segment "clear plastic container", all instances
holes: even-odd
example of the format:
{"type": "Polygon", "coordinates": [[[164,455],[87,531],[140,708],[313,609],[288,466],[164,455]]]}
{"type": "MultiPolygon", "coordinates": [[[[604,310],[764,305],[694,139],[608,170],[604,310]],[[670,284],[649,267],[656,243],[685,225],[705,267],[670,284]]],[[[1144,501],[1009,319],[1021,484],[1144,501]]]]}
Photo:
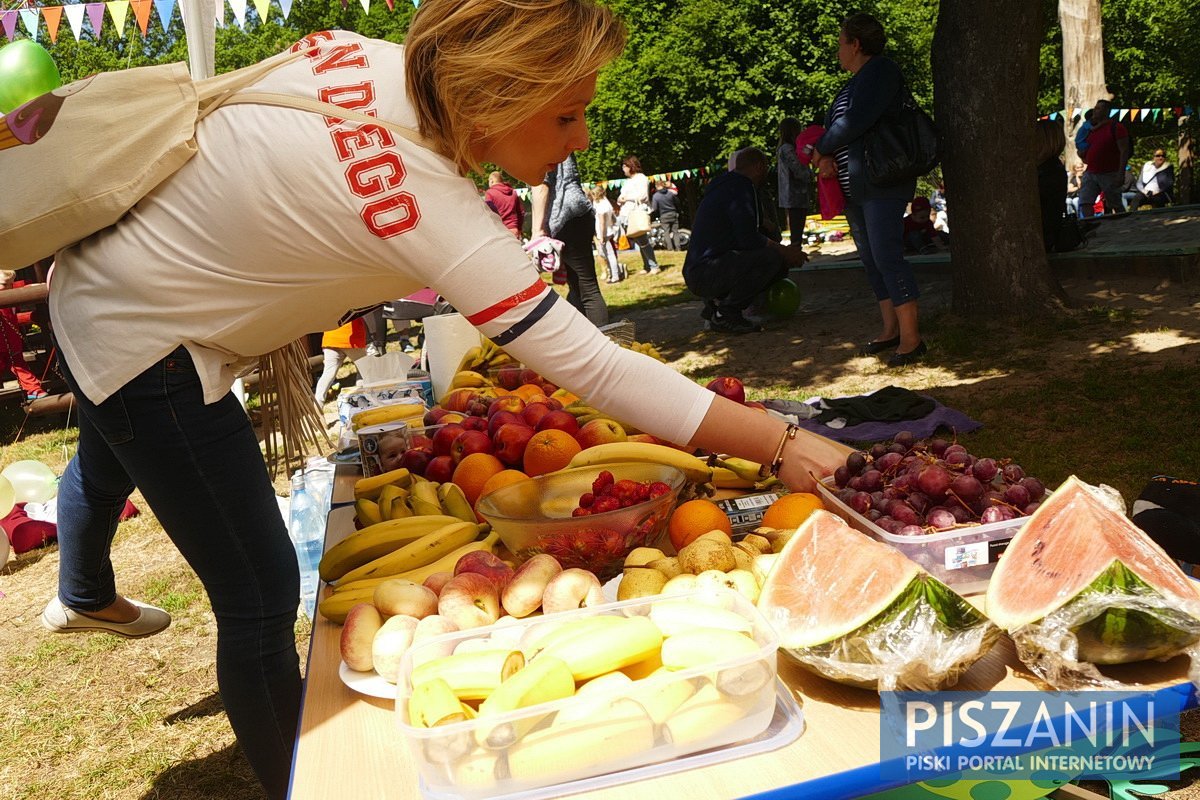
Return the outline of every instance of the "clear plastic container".
{"type": "Polygon", "coordinates": [[[474,800],[525,792],[685,757],[695,753],[748,740],[762,734],[772,722],[777,706],[776,665],[777,635],[751,602],[736,593],[721,590],[666,597],[655,596],[522,620],[515,623],[447,634],[411,647],[402,658],[396,708],[396,722],[417,764],[423,785],[430,795],[474,800]],[[490,645],[521,650],[528,659],[534,657],[538,640],[563,622],[602,615],[649,616],[655,602],[690,603],[701,620],[706,603],[742,616],[757,647],[736,657],[712,652],[712,662],[652,679],[636,680],[515,711],[428,728],[411,726],[408,709],[413,665],[461,646],[467,640],[492,638],[490,645]],[[513,742],[489,748],[490,733],[505,726],[526,731],[513,742]],[[683,704],[657,702],[668,695],[677,701],[682,693],[683,704]]]}
{"type": "Polygon", "coordinates": [[[846,520],[852,527],[894,547],[943,583],[953,587],[962,595],[984,590],[1004,549],[1028,517],[1021,517],[1000,522],[955,528],[947,531],[916,536],[901,536],[889,533],[859,514],[839,499],[832,487],[832,477],[818,483],[818,490],[827,509],[846,520]]]}

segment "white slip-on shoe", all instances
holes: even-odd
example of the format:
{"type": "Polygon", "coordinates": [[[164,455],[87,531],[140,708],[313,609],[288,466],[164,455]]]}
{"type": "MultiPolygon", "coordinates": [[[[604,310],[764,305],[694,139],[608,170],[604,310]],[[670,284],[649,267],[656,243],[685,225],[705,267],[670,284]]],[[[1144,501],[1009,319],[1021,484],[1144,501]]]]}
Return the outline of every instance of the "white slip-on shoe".
{"type": "Polygon", "coordinates": [[[41,617],[43,626],[50,631],[58,633],[87,632],[106,632],[130,638],[141,638],[156,634],[166,629],[171,624],[171,617],[165,610],[133,600],[129,601],[140,610],[138,618],[128,623],[119,623],[90,617],[66,607],[56,596],[47,605],[41,617]]]}

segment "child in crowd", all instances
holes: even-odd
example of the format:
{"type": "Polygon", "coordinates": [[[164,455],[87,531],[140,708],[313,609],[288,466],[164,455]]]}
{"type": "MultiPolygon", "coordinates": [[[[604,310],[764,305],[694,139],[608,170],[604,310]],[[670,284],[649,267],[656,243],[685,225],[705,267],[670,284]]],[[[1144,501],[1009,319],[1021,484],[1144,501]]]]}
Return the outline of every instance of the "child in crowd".
{"type": "MultiPolygon", "coordinates": [[[[0,308],[0,324],[3,328],[4,347],[0,349],[0,371],[5,370],[11,371],[16,378],[21,389],[25,393],[27,401],[37,400],[48,396],[40,381],[27,367],[24,342],[20,329],[16,312],[12,307],[0,308]]],[[[12,290],[16,272],[9,270],[0,270],[0,288],[12,290]]]]}
{"type": "Polygon", "coordinates": [[[599,253],[607,266],[608,276],[606,282],[610,284],[618,283],[627,277],[626,267],[620,263],[617,254],[617,225],[615,211],[603,187],[595,185],[586,190],[592,203],[595,219],[595,239],[599,253]]]}
{"type": "Polygon", "coordinates": [[[315,389],[315,397],[318,404],[323,406],[328,392],[343,361],[349,359],[356,362],[367,355],[366,344],[366,326],[363,318],[355,318],[341,327],[324,333],[322,339],[322,346],[324,358],[323,370],[315,389]]]}
{"type": "MultiPolygon", "coordinates": [[[[843,213],[845,205],[845,200],[837,177],[817,178],[817,196],[822,219],[831,219],[843,213]]],[[[825,133],[824,127],[814,122],[804,129],[797,138],[795,144],[798,158],[802,164],[809,165],[816,154],[815,145],[825,133]]]]}
{"type": "Polygon", "coordinates": [[[904,219],[904,239],[906,251],[928,254],[949,245],[949,235],[936,229],[931,218],[931,203],[925,196],[918,196],[913,198],[910,204],[910,213],[904,219]]]}

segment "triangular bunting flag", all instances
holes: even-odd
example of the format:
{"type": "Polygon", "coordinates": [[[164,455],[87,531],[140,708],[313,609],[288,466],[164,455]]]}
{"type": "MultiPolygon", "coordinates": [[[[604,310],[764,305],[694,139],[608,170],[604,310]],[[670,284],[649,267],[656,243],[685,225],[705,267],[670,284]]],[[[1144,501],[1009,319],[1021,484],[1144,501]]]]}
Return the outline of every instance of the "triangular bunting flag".
{"type": "Polygon", "coordinates": [[[85,9],[92,28],[93,34],[98,40],[100,38],[103,22],[105,5],[103,2],[87,3],[85,9]]]}
{"type": "Polygon", "coordinates": [[[345,10],[347,8],[348,4],[348,0],[341,0],[341,4],[343,9],[345,10]]]}
{"type": "Polygon", "coordinates": [[[42,14],[46,22],[48,33],[52,43],[56,43],[59,29],[63,12],[63,6],[45,6],[41,8],[42,14]]]}
{"type": "Polygon", "coordinates": [[[110,15],[118,31],[118,35],[123,35],[123,31],[126,21],[129,8],[129,0],[109,0],[106,4],[110,15]]]}
{"type": "Polygon", "coordinates": [[[76,41],[79,41],[82,31],[82,27],[85,10],[85,4],[74,3],[64,6],[65,12],[68,19],[69,25],[76,41]]]}
{"type": "Polygon", "coordinates": [[[1135,108],[1135,109],[1130,110],[1129,118],[1131,122],[1136,122],[1139,115],[1140,110],[1135,108]]]}
{"type": "Polygon", "coordinates": [[[386,2],[388,6],[389,11],[394,11],[394,0],[386,0],[386,2]]]}
{"type": "Polygon", "coordinates": [[[36,8],[24,9],[17,10],[22,23],[32,38],[36,40],[38,33],[38,29],[40,16],[36,8]]]}
{"type": "Polygon", "coordinates": [[[279,0],[284,20],[286,21],[289,15],[292,4],[292,0],[279,0]]]}
{"type": "Polygon", "coordinates": [[[1162,109],[1156,107],[1153,111],[1153,118],[1154,122],[1158,122],[1161,115],[1162,109]]]}
{"type": "Polygon", "coordinates": [[[415,9],[419,7],[419,0],[412,0],[415,9]]]}
{"type": "Polygon", "coordinates": [[[269,7],[270,0],[253,0],[254,7],[258,15],[260,24],[268,21],[269,7]]]}
{"type": "Polygon", "coordinates": [[[134,10],[135,18],[144,38],[148,33],[148,29],[150,13],[152,6],[152,0],[129,0],[134,10]]]}
{"type": "Polygon", "coordinates": [[[154,0],[154,5],[158,12],[159,19],[164,31],[168,29],[172,20],[175,4],[175,0],[154,0]]]}
{"type": "Polygon", "coordinates": [[[17,19],[17,14],[14,9],[9,11],[4,11],[0,16],[0,22],[7,37],[11,42],[14,38],[17,19]]]}
{"type": "Polygon", "coordinates": [[[244,29],[245,25],[245,18],[247,5],[245,0],[228,0],[229,4],[233,11],[237,23],[239,27],[244,29]]]}
{"type": "Polygon", "coordinates": [[[1055,111],[1057,112],[1052,112],[1049,116],[1050,120],[1054,121],[1058,120],[1059,112],[1055,111]]]}
{"type": "Polygon", "coordinates": [[[370,0],[360,0],[360,4],[361,4],[365,13],[369,13],[370,0]]]}
{"type": "Polygon", "coordinates": [[[1128,114],[1128,109],[1112,109],[1110,112],[1110,118],[1115,118],[1119,120],[1122,120],[1126,118],[1128,114]]]}

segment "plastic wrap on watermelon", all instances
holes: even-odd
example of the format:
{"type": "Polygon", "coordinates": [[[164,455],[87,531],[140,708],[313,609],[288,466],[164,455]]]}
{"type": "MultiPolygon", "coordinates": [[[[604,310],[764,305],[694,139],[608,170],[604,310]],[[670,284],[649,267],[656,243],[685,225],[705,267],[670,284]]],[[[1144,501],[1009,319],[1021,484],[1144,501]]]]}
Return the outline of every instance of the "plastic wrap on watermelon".
{"type": "Polygon", "coordinates": [[[1072,477],[1053,493],[1015,535],[990,580],[986,607],[988,615],[1012,636],[1020,660],[1038,676],[1057,689],[1122,688],[1126,685],[1101,673],[1097,665],[1123,664],[1150,659],[1166,660],[1184,653],[1191,658],[1190,679],[1200,678],[1200,592],[1169,555],[1125,517],[1122,509],[1101,491],[1072,477]]]}
{"type": "Polygon", "coordinates": [[[843,520],[824,511],[815,512],[787,543],[763,587],[758,606],[779,633],[782,651],[806,668],[834,681],[881,690],[934,690],[954,685],[965,671],[989,650],[1001,631],[964,599],[892,548],[851,529],[843,520]]]}

